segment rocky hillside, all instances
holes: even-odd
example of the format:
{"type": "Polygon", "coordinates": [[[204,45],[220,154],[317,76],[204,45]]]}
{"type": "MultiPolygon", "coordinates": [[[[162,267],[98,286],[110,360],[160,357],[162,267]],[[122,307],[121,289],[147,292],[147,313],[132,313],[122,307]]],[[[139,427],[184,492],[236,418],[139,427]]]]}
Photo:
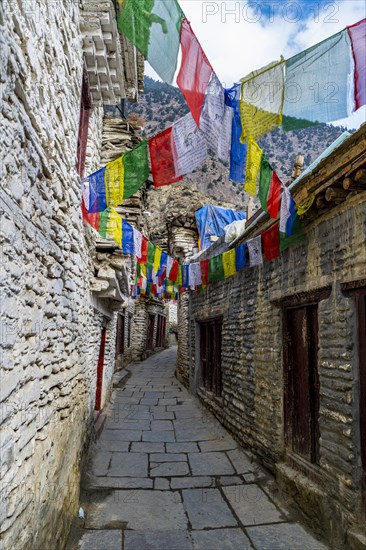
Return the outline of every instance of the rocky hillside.
{"type": "MultiPolygon", "coordinates": [[[[308,167],[346,128],[322,124],[317,126],[292,132],[284,132],[279,129],[262,137],[259,143],[265,152],[268,158],[282,180],[286,181],[291,177],[295,156],[301,153],[305,158],[304,168],[308,167]]],[[[145,77],[145,92],[140,97],[139,103],[127,105],[128,116],[133,119],[142,120],[144,128],[144,137],[150,138],[171,125],[177,120],[188,112],[185,100],[179,89],[160,82],[155,81],[149,77],[145,77]]],[[[184,178],[184,182],[189,182],[201,193],[214,199],[235,205],[236,209],[244,208],[247,203],[248,196],[243,191],[242,186],[228,181],[229,167],[210,155],[206,162],[198,169],[184,178]]]]}

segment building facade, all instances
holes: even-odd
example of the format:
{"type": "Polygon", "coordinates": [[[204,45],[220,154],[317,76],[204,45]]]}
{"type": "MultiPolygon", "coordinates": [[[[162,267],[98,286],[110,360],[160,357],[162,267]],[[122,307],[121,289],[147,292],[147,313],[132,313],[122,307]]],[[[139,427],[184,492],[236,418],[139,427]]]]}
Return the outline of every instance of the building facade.
{"type": "MultiPolygon", "coordinates": [[[[250,448],[276,476],[281,488],[303,511],[305,519],[335,548],[365,548],[366,400],[365,326],[366,304],[366,170],[365,160],[366,126],[361,129],[329,150],[324,159],[294,182],[292,190],[295,201],[300,204],[310,199],[312,205],[302,219],[307,241],[283,251],[280,257],[259,267],[247,267],[224,281],[209,284],[202,292],[190,294],[189,303],[184,310],[188,342],[178,350],[178,375],[244,446],[250,448]]],[[[236,244],[261,233],[273,223],[263,214],[249,220],[245,234],[236,244]]],[[[207,259],[223,251],[226,245],[218,241],[201,255],[199,259],[207,259]]]]}

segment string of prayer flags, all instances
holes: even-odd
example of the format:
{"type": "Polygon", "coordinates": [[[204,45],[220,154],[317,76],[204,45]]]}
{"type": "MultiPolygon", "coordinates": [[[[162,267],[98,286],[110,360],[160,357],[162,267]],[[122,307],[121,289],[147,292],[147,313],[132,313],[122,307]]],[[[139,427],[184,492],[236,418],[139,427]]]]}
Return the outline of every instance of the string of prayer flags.
{"type": "Polygon", "coordinates": [[[231,128],[232,124],[233,110],[226,106],[225,101],[225,92],[217,76],[213,72],[207,91],[200,119],[200,128],[203,133],[209,148],[216,154],[218,158],[225,163],[228,159],[231,141],[231,128]]]}
{"type": "Polygon", "coordinates": [[[138,49],[164,82],[172,84],[176,69],[179,49],[181,27],[184,15],[177,1],[173,0],[166,1],[158,0],[119,0],[121,6],[118,21],[118,27],[124,34],[138,49]]]}
{"type": "Polygon", "coordinates": [[[122,204],[125,199],[130,197],[138,191],[148,178],[149,172],[148,151],[147,142],[143,141],[135,148],[125,153],[117,159],[108,163],[105,167],[92,174],[83,180],[83,194],[86,207],[89,213],[101,212],[109,207],[114,207],[122,204]]]}
{"type": "Polygon", "coordinates": [[[282,127],[285,131],[299,129],[310,125],[314,123],[329,122],[345,118],[352,112],[354,105],[350,103],[350,85],[353,89],[353,64],[350,38],[346,29],[306,50],[286,61],[285,96],[284,103],[282,127]]]}
{"type": "Polygon", "coordinates": [[[246,163],[246,167],[245,184],[244,188],[251,196],[255,196],[260,169],[262,156],[263,151],[252,138],[249,138],[248,143],[248,147],[246,163]]]}
{"type": "Polygon", "coordinates": [[[225,279],[235,274],[237,270],[236,269],[236,254],[235,249],[231,249],[231,250],[224,252],[222,256],[222,260],[224,273],[224,277],[225,279]]]}
{"type": "Polygon", "coordinates": [[[225,90],[225,104],[233,109],[233,114],[231,134],[230,163],[230,172],[229,177],[231,181],[238,183],[244,183],[244,176],[248,144],[242,144],[240,140],[242,132],[242,126],[239,107],[240,99],[240,92],[241,88],[240,84],[235,84],[232,88],[225,90]]]}
{"type": "Polygon", "coordinates": [[[351,26],[347,27],[347,29],[351,42],[354,65],[354,90],[355,108],[356,110],[366,104],[366,18],[351,26]]]}
{"type": "Polygon", "coordinates": [[[153,138],[149,142],[149,147],[153,179],[155,187],[158,187],[171,184],[182,180],[182,176],[176,177],[173,151],[174,143],[172,133],[172,127],[170,127],[153,138]]]}
{"type": "Polygon", "coordinates": [[[277,175],[270,165],[264,153],[262,151],[259,178],[259,191],[258,195],[262,209],[275,219],[277,217],[280,205],[282,184],[277,175]]]}
{"type": "Polygon", "coordinates": [[[176,122],[173,126],[173,134],[174,146],[173,150],[175,170],[175,176],[178,177],[193,171],[207,158],[207,147],[205,139],[202,133],[197,126],[191,114],[189,112],[188,114],[176,122]]]}
{"type": "Polygon", "coordinates": [[[270,229],[265,230],[262,234],[264,257],[266,261],[271,261],[279,257],[280,253],[280,244],[279,223],[276,223],[269,228],[270,229]]]}
{"type": "Polygon", "coordinates": [[[180,40],[182,55],[181,66],[177,78],[177,84],[185,98],[193,118],[197,126],[199,126],[201,113],[207,88],[210,81],[213,70],[208,60],[187,19],[182,21],[180,40]]]}
{"type": "Polygon", "coordinates": [[[284,60],[282,59],[268,65],[260,70],[254,71],[249,75],[241,80],[242,86],[241,91],[240,108],[240,112],[242,123],[242,134],[241,139],[242,143],[248,142],[249,138],[257,139],[268,132],[273,130],[281,124],[284,92],[284,60]]]}
{"type": "Polygon", "coordinates": [[[248,253],[249,251],[250,266],[258,266],[263,264],[263,262],[261,236],[260,235],[258,236],[253,238],[247,241],[248,253]]]}

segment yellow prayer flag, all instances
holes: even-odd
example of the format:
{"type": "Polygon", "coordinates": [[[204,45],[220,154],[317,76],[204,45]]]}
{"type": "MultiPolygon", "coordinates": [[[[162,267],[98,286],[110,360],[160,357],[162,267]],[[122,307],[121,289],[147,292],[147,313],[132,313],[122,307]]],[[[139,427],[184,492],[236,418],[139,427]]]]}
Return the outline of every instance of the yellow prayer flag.
{"type": "Polygon", "coordinates": [[[153,266],[154,272],[156,273],[159,271],[162,253],[162,249],[158,246],[156,246],[155,249],[154,259],[153,266]]]}
{"type": "Polygon", "coordinates": [[[263,152],[254,140],[250,138],[248,142],[248,146],[246,166],[245,183],[244,188],[250,195],[254,197],[255,195],[260,169],[261,161],[263,152]]]}
{"type": "Polygon", "coordinates": [[[111,209],[108,218],[106,231],[106,235],[113,239],[117,243],[120,248],[122,248],[122,217],[113,209],[111,209]]]}
{"type": "Polygon", "coordinates": [[[224,275],[225,279],[235,274],[236,272],[236,254],[235,249],[233,249],[223,253],[223,261],[224,275]]]}
{"type": "Polygon", "coordinates": [[[177,279],[175,284],[179,286],[182,286],[182,267],[180,264],[178,267],[178,272],[177,279]]]}
{"type": "Polygon", "coordinates": [[[147,275],[146,264],[139,264],[140,266],[141,272],[146,279],[147,275]]]}
{"type": "Polygon", "coordinates": [[[124,189],[124,164],[123,159],[124,155],[115,160],[106,164],[105,177],[106,197],[106,201],[108,206],[116,206],[120,205],[123,201],[124,189]]]}

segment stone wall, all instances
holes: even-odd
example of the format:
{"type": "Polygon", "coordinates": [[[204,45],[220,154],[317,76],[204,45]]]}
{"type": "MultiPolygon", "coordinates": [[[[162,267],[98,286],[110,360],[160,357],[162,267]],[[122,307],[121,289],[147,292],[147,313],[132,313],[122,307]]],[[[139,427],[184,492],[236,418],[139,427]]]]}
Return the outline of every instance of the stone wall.
{"type": "MultiPolygon", "coordinates": [[[[359,460],[359,433],[357,393],[357,336],[354,299],[341,291],[341,283],[366,278],[366,204],[364,192],[322,215],[307,228],[308,243],[291,248],[281,254],[280,258],[259,268],[246,268],[227,280],[209,285],[203,292],[192,294],[190,305],[184,307],[189,323],[189,343],[179,338],[178,368],[181,379],[192,387],[226,427],[231,430],[243,445],[252,449],[268,468],[277,473],[278,477],[304,511],[305,517],[331,541],[334,548],[356,547],[345,541],[347,531],[362,524],[359,460]],[[330,288],[330,297],[320,302],[318,307],[319,333],[318,365],[320,381],[320,456],[316,481],[301,473],[286,460],[283,436],[283,379],[282,300],[326,287],[330,288]],[[199,321],[216,317],[222,317],[222,399],[216,399],[200,388],[199,351],[199,321]]],[[[179,333],[184,330],[184,318],[179,327],[179,333]]]]}
{"type": "MultiPolygon", "coordinates": [[[[96,374],[102,325],[107,312],[93,300],[88,289],[93,270],[90,252],[93,242],[84,232],[80,210],[80,179],[75,171],[83,61],[79,28],[79,12],[77,2],[7,2],[2,4],[0,18],[0,76],[2,99],[0,116],[2,186],[0,192],[1,236],[1,342],[3,349],[1,361],[1,539],[5,549],[62,548],[71,521],[77,512],[81,461],[91,432],[95,400],[96,374]]],[[[114,337],[114,318],[109,323],[105,360],[103,402],[107,398],[113,369],[114,337]]],[[[87,167],[94,168],[99,158],[97,150],[101,127],[99,108],[92,115],[87,167]]]]}

